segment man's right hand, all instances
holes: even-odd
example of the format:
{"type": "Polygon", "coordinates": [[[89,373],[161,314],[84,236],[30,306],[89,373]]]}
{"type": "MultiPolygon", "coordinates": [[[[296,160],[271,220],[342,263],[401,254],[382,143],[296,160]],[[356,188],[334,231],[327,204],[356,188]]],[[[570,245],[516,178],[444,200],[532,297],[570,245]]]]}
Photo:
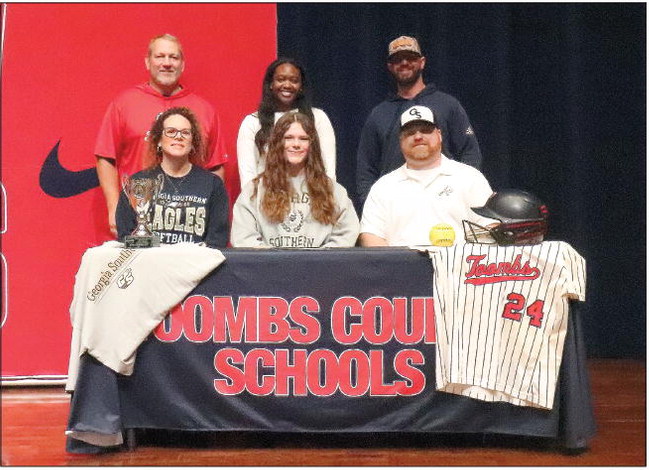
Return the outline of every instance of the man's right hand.
{"type": "Polygon", "coordinates": [[[116,222],[115,211],[113,210],[114,211],[109,210],[108,213],[108,218],[109,228],[112,235],[116,238],[117,238],[117,231],[116,222]]]}

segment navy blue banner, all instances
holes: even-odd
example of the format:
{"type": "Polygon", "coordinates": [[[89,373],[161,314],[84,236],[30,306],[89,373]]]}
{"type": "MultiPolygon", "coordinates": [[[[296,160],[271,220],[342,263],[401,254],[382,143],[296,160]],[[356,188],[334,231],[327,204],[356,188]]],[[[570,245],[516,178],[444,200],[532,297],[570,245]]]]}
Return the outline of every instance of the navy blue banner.
{"type": "MultiPolygon", "coordinates": [[[[556,405],[552,411],[482,401],[435,391],[435,337],[431,263],[426,255],[404,249],[357,249],[341,250],[223,250],[227,260],[189,295],[139,348],[132,377],[119,376],[90,357],[83,356],[67,429],[108,433],[130,428],[152,428],[194,430],[229,430],[295,432],[470,432],[514,434],[559,438],[567,446],[583,446],[594,430],[583,348],[579,345],[574,318],[569,328],[556,405]]],[[[75,451],[74,439],[69,441],[69,450],[75,451]]]]}
{"type": "Polygon", "coordinates": [[[236,429],[311,430],[380,430],[412,428],[421,417],[418,409],[432,398],[434,386],[435,336],[432,291],[432,269],[426,256],[404,250],[389,250],[376,257],[368,257],[366,250],[349,249],[324,252],[234,250],[226,254],[225,264],[202,283],[167,319],[141,349],[133,377],[126,381],[148,398],[147,403],[137,403],[133,411],[146,416],[154,414],[161,404],[169,411],[179,408],[177,403],[184,402],[181,413],[188,411],[187,403],[198,403],[201,417],[166,412],[157,418],[161,427],[171,426],[180,418],[189,425],[196,421],[204,421],[197,426],[223,426],[236,429]],[[165,358],[165,363],[181,367],[159,369],[152,365],[142,365],[143,357],[165,358]]]}

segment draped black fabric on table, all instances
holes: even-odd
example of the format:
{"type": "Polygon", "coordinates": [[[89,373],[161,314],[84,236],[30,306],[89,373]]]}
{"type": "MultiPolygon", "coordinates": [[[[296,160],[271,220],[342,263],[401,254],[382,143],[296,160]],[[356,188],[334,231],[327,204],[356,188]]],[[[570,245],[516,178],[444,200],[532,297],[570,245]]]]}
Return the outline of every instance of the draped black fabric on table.
{"type": "Polygon", "coordinates": [[[284,250],[224,249],[225,262],[205,278],[152,335],[139,346],[132,376],[120,376],[86,353],[82,356],[69,416],[68,452],[95,452],[102,449],[86,445],[108,446],[126,429],[174,429],[190,431],[234,431],[354,433],[404,432],[421,433],[443,433],[498,434],[509,437],[515,446],[516,436],[552,439],[562,447],[583,450],[596,432],[582,337],[580,305],[573,303],[568,321],[558,386],[550,385],[556,396],[552,410],[481,400],[435,390],[436,338],[431,280],[434,271],[428,255],[411,250],[350,248],[329,250],[284,250]]]}
{"type": "Polygon", "coordinates": [[[295,57],[305,64],[315,105],[324,109],[332,120],[338,141],[338,181],[355,194],[355,153],[360,131],[370,110],[394,88],[385,66],[388,41],[402,34],[418,36],[427,62],[423,78],[461,101],[473,124],[483,155],[483,171],[495,190],[511,187],[528,190],[543,198],[551,209],[551,238],[569,241],[588,261],[588,296],[583,315],[589,355],[599,357],[645,357],[646,150],[646,4],[632,4],[298,4],[278,4],[278,55],[295,57]]]}

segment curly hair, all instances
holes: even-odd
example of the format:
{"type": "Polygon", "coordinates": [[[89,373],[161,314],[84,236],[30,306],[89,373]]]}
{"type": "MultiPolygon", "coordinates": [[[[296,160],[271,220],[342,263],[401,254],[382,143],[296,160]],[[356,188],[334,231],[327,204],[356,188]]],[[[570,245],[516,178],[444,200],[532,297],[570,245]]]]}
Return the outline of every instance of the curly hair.
{"type": "Polygon", "coordinates": [[[158,146],[161,140],[164,127],[164,121],[169,117],[173,115],[179,115],[184,117],[191,123],[192,137],[192,149],[189,154],[189,161],[193,164],[200,165],[204,162],[205,154],[205,148],[200,125],[194,113],[188,107],[173,107],[158,114],[150,129],[147,133],[148,149],[146,166],[151,167],[158,165],[162,160],[162,153],[158,146]]]}
{"type": "MultiPolygon", "coordinates": [[[[289,180],[289,164],[285,156],[284,136],[293,123],[299,123],[310,139],[310,143],[305,165],[305,179],[310,197],[311,212],[314,219],[325,225],[334,225],[340,216],[333,193],[333,182],[326,174],[322,158],[318,135],[312,119],[303,113],[297,112],[289,112],[280,118],[273,128],[270,139],[265,170],[255,180],[256,184],[261,181],[265,189],[261,202],[261,209],[268,220],[274,223],[280,223],[285,219],[290,210],[290,200],[295,191],[289,180]]],[[[255,189],[251,198],[256,198],[258,185],[255,184],[255,189]]]]}
{"type": "Polygon", "coordinates": [[[261,127],[255,136],[255,143],[260,155],[264,155],[264,147],[269,142],[270,136],[274,123],[274,114],[277,110],[277,99],[271,89],[272,84],[275,71],[280,65],[289,64],[298,69],[300,73],[302,84],[300,91],[297,93],[295,101],[295,109],[313,119],[313,114],[310,102],[307,93],[308,90],[306,76],[304,67],[294,59],[282,57],[272,62],[266,69],[262,85],[262,97],[257,112],[261,127]]]}

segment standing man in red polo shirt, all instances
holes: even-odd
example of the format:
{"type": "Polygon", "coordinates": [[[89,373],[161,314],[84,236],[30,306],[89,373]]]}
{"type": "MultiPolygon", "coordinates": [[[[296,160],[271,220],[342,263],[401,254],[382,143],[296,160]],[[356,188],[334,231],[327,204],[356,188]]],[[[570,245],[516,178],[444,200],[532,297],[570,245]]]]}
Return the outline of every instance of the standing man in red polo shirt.
{"type": "Polygon", "coordinates": [[[145,65],[150,75],[148,82],[128,89],[119,94],[109,106],[101,124],[95,147],[98,178],[107,203],[109,228],[112,234],[116,237],[115,211],[121,188],[121,178],[126,174],[131,175],[153,163],[146,160],[146,133],[151,127],[158,114],[172,107],[182,106],[190,108],[198,118],[205,139],[207,150],[206,160],[203,166],[223,178],[224,174],[223,164],[228,161],[218,115],[211,104],[180,84],[180,78],[186,65],[181,44],[177,38],[168,33],[151,39],[145,61],[145,65]]]}

